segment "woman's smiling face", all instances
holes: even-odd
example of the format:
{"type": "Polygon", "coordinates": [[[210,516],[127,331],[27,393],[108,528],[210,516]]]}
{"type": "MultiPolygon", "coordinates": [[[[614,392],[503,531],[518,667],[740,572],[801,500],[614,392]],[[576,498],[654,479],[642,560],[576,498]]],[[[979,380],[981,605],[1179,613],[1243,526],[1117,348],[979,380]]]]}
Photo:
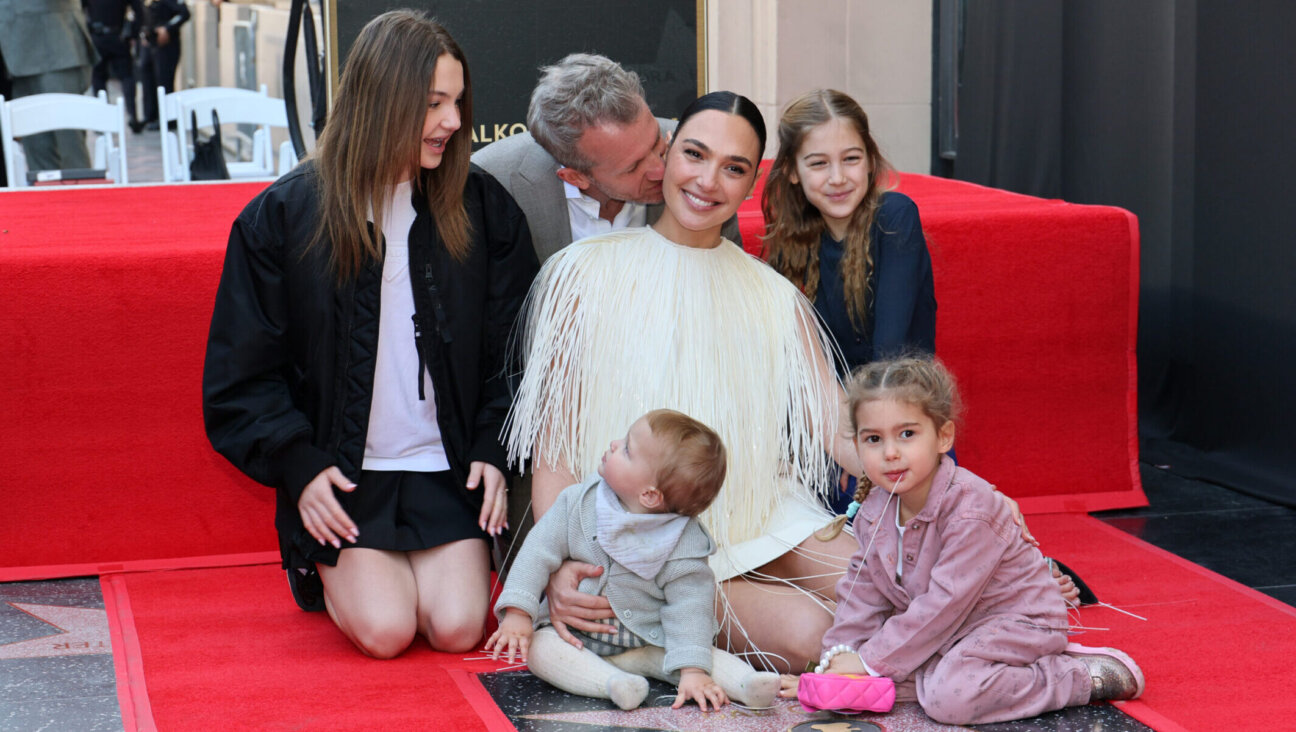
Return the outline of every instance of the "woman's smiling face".
{"type": "Polygon", "coordinates": [[[696,247],[712,247],[718,243],[720,229],[735,213],[752,188],[761,153],[759,140],[750,123],[740,116],[716,110],[704,110],[692,116],[676,131],[667,155],[663,191],[666,209],[656,227],[660,233],[679,244],[696,247]]]}

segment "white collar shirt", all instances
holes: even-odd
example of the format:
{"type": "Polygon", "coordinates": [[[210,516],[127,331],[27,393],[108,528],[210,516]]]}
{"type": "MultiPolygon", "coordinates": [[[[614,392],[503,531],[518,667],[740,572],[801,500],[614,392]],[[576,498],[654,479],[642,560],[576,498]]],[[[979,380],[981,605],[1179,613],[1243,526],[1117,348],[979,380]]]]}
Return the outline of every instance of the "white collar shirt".
{"type": "Polygon", "coordinates": [[[573,241],[578,241],[589,236],[600,235],[631,227],[640,227],[647,224],[647,205],[627,201],[611,222],[599,216],[600,203],[570,183],[563,181],[567,201],[573,241]]]}

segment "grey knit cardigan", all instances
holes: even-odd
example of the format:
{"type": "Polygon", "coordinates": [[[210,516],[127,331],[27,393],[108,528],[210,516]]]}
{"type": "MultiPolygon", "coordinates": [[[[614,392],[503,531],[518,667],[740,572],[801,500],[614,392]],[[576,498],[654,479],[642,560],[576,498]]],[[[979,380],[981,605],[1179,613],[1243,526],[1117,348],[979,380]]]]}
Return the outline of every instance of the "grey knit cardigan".
{"type": "Polygon", "coordinates": [[[714,616],[715,579],[706,559],[717,547],[698,520],[692,519],[654,579],[646,580],[612,560],[597,542],[596,502],[599,477],[595,475],[564,490],[530,532],[508,575],[495,609],[501,619],[505,608],[515,607],[529,614],[538,625],[548,621],[548,603],[540,599],[551,574],[568,558],[604,567],[602,575],[582,580],[579,590],[585,593],[606,595],[617,618],[631,631],[650,644],[666,649],[662,670],[668,674],[689,666],[711,672],[713,640],[718,629],[714,616]]]}

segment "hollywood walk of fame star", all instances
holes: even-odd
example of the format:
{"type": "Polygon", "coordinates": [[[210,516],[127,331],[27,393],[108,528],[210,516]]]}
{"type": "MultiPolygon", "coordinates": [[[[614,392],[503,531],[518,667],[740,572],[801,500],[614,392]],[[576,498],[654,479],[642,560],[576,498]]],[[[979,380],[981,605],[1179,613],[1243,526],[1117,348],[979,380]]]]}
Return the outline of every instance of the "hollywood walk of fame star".
{"type": "Polygon", "coordinates": [[[888,714],[869,714],[858,717],[845,717],[825,712],[807,713],[794,701],[780,699],[772,709],[752,713],[730,705],[717,712],[703,712],[692,704],[676,711],[668,706],[646,707],[628,711],[614,709],[575,711],[518,715],[518,718],[589,726],[596,729],[621,728],[699,732],[908,732],[944,732],[964,729],[936,723],[926,716],[917,703],[900,703],[888,714]]]}
{"type": "Polygon", "coordinates": [[[42,636],[6,644],[0,644],[0,659],[111,654],[111,648],[107,615],[103,608],[88,608],[9,602],[7,604],[54,627],[58,631],[42,636]]]}
{"type": "Polygon", "coordinates": [[[627,711],[615,709],[520,715],[525,719],[548,720],[587,725],[599,728],[622,727],[655,730],[688,730],[692,732],[763,732],[786,729],[794,724],[806,721],[807,714],[795,703],[779,701],[771,709],[758,712],[748,712],[730,704],[717,711],[704,712],[692,704],[676,710],[668,706],[653,707],[647,706],[627,711]]]}
{"type": "Polygon", "coordinates": [[[748,732],[955,732],[966,728],[943,725],[930,719],[916,702],[898,702],[890,713],[849,716],[825,711],[808,713],[795,700],[779,699],[771,710],[748,711],[732,704],[717,711],[705,712],[691,704],[677,710],[668,707],[675,695],[673,686],[652,680],[648,704],[659,704],[628,711],[617,710],[610,702],[571,695],[549,686],[526,671],[477,673],[477,681],[483,685],[500,709],[519,730],[587,729],[591,731],[613,729],[660,730],[709,732],[713,730],[748,732]]]}
{"type": "Polygon", "coordinates": [[[880,729],[877,725],[859,720],[853,720],[831,719],[833,720],[812,721],[804,722],[791,728],[788,732],[876,732],[880,729]]]}

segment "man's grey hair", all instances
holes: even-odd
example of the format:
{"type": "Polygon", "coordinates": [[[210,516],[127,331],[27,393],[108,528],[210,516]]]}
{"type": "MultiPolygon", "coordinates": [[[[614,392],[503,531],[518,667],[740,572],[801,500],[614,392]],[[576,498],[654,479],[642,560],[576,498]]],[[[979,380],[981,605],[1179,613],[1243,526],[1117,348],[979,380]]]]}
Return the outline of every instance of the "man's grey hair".
{"type": "Polygon", "coordinates": [[[576,146],[584,132],[591,127],[607,123],[626,125],[636,120],[645,102],[642,84],[638,75],[601,55],[578,53],[569,55],[555,64],[541,69],[541,77],[531,97],[527,118],[529,130],[534,139],[562,165],[583,172],[588,172],[595,164],[580,154],[576,146]]]}

